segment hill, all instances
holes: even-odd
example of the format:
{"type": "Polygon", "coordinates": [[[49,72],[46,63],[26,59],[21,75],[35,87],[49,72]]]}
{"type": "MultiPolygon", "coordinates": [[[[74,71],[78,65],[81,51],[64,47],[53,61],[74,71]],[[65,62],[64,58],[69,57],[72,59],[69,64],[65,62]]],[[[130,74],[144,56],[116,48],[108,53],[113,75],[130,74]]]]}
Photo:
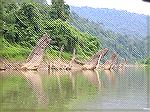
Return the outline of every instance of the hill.
{"type": "Polygon", "coordinates": [[[128,58],[126,59],[132,61],[135,60],[139,60],[143,59],[146,55],[147,51],[146,44],[144,40],[131,38],[130,36],[121,34],[122,33],[117,33],[111,30],[106,29],[100,24],[90,20],[82,17],[73,12],[72,11],[71,16],[70,24],[74,26],[80,30],[80,31],[85,32],[97,37],[99,39],[101,43],[103,48],[106,47],[110,49],[110,53],[112,52],[116,52],[123,58],[128,58]]]}
{"type": "MultiPolygon", "coordinates": [[[[76,52],[78,57],[80,58],[84,57],[84,59],[87,58],[92,55],[100,49],[101,49],[101,45],[96,37],[95,37],[91,35],[80,31],[76,28],[72,26],[65,20],[58,15],[59,13],[56,12],[56,8],[50,5],[35,3],[36,2],[31,3],[25,2],[27,3],[21,3],[19,4],[15,2],[13,3],[8,3],[8,2],[3,4],[3,18],[0,19],[3,23],[2,35],[0,36],[3,43],[2,46],[3,50],[0,50],[0,58],[12,59],[12,58],[16,59],[20,58],[25,59],[25,57],[29,54],[30,50],[34,47],[36,43],[39,39],[45,32],[50,35],[52,41],[50,45],[47,50],[47,54],[48,52],[51,57],[53,53],[54,54],[56,55],[52,57],[58,57],[58,54],[60,50],[61,46],[64,46],[64,52],[67,54],[64,56],[71,58],[73,51],[75,47],[77,52],[76,52]]],[[[60,14],[64,14],[63,17],[65,17],[65,12],[60,14]]]]}
{"type": "Polygon", "coordinates": [[[90,20],[98,23],[107,29],[109,29],[115,32],[120,33],[124,35],[129,35],[131,37],[137,38],[141,38],[146,37],[147,31],[147,16],[141,14],[131,13],[124,10],[119,10],[103,8],[99,9],[101,8],[82,7],[77,7],[71,6],[71,11],[74,12],[80,16],[90,20]]]}

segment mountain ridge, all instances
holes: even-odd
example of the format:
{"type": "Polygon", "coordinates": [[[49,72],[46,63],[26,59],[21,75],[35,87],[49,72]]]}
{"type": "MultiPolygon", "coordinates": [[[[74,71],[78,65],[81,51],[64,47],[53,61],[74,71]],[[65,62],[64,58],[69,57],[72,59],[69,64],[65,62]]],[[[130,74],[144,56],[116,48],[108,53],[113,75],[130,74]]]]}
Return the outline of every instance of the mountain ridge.
{"type": "Polygon", "coordinates": [[[97,37],[101,44],[102,44],[102,48],[106,48],[105,47],[109,48],[110,52],[107,58],[113,53],[111,52],[116,52],[119,56],[120,57],[128,59],[126,60],[134,61],[138,60],[143,59],[146,55],[147,54],[145,41],[143,41],[147,38],[138,39],[140,38],[131,38],[130,36],[123,34],[117,33],[111,30],[106,29],[100,24],[85,18],[80,16],[74,12],[72,12],[71,15],[71,20],[69,21],[71,25],[75,27],[81,31],[97,37]]]}
{"type": "Polygon", "coordinates": [[[109,29],[115,32],[125,34],[123,35],[128,35],[134,38],[141,38],[146,37],[147,33],[147,16],[143,14],[132,13],[125,10],[120,10],[104,8],[98,8],[84,7],[80,7],[70,6],[71,11],[77,13],[78,15],[95,22],[99,23],[105,27],[107,29],[109,29]]]}

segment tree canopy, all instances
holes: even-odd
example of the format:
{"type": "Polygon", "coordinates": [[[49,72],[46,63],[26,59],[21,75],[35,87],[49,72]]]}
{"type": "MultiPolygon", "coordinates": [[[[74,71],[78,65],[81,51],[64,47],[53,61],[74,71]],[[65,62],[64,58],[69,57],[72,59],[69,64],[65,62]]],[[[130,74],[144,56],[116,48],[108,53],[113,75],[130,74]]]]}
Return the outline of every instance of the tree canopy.
{"type": "MultiPolygon", "coordinates": [[[[70,25],[68,21],[70,12],[69,9],[69,5],[65,4],[63,0],[53,0],[54,3],[51,5],[44,4],[32,2],[33,3],[18,3],[14,2],[10,3],[4,3],[3,8],[3,18],[0,19],[3,23],[3,29],[2,31],[3,35],[4,43],[11,44],[13,46],[22,46],[22,48],[26,48],[31,49],[33,48],[40,37],[45,33],[49,34],[52,39],[52,42],[50,48],[49,46],[49,50],[53,49],[54,50],[59,51],[61,46],[64,45],[64,51],[68,53],[72,53],[74,48],[76,48],[77,52],[77,54],[87,57],[98,51],[101,47],[101,46],[97,38],[89,34],[81,32],[77,29],[74,27],[70,25]],[[63,7],[60,11],[58,7],[63,7]]],[[[2,49],[4,50],[0,53],[1,57],[5,57],[6,53],[6,49],[2,49]]],[[[4,48],[6,48],[5,44],[4,44],[4,48]]]]}

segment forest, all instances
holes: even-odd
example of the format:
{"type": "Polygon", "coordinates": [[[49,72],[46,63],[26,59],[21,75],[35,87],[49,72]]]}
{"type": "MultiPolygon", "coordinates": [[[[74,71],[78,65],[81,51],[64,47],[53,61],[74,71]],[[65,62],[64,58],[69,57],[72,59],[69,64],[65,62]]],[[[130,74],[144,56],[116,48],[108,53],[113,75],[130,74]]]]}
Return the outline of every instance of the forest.
{"type": "Polygon", "coordinates": [[[86,32],[95,36],[100,40],[101,40],[102,47],[108,47],[111,53],[110,54],[115,51],[118,53],[120,58],[126,58],[131,62],[136,63],[134,62],[141,63],[149,63],[145,59],[146,56],[147,58],[147,45],[148,39],[145,37],[144,37],[140,39],[137,37],[132,37],[131,35],[123,34],[116,32],[113,31],[109,29],[109,30],[105,28],[103,24],[98,22],[97,23],[88,19],[82,17],[78,15],[74,12],[72,12],[71,15],[72,20],[70,21],[71,25],[72,25],[78,28],[80,31],[85,32],[86,32]]]}
{"type": "Polygon", "coordinates": [[[109,30],[105,30],[102,26],[97,23],[85,19],[79,16],[75,13],[70,11],[70,6],[65,3],[64,0],[52,0],[52,4],[48,5],[45,0],[14,0],[10,1],[6,0],[2,2],[2,9],[0,21],[2,25],[1,32],[1,39],[0,43],[1,47],[0,53],[0,57],[9,60],[25,60],[29,54],[36,44],[36,43],[43,34],[46,33],[51,37],[52,41],[47,49],[45,54],[45,58],[48,57],[53,58],[57,58],[61,47],[64,46],[64,51],[62,55],[64,59],[68,60],[71,59],[72,54],[75,47],[76,49],[76,54],[78,58],[84,60],[88,58],[99,50],[103,48],[108,47],[112,53],[112,51],[116,51],[122,58],[126,58],[131,61],[132,60],[148,64],[150,62],[150,58],[145,58],[146,54],[145,45],[144,40],[141,45],[140,40],[135,41],[127,36],[121,35],[109,30]]]}
{"type": "Polygon", "coordinates": [[[6,2],[3,3],[3,16],[2,20],[3,24],[2,37],[2,49],[0,55],[0,56],[5,58],[8,59],[24,59],[35,45],[38,40],[43,34],[44,33],[46,33],[51,37],[52,41],[50,45],[47,50],[47,51],[46,55],[58,57],[57,56],[61,47],[62,46],[64,46],[64,57],[68,60],[71,56],[74,48],[76,48],[76,52],[80,59],[81,58],[87,58],[100,49],[101,47],[100,43],[97,38],[89,34],[81,32],[76,28],[70,25],[68,21],[66,20],[70,19],[70,11],[69,6],[65,4],[63,0],[59,0],[63,3],[59,3],[59,1],[54,0],[54,4],[52,1],[52,5],[49,5],[41,3],[34,2],[30,3],[26,2],[18,2],[20,3],[14,2],[10,3],[6,2]],[[57,7],[61,7],[60,9],[57,7]]]}

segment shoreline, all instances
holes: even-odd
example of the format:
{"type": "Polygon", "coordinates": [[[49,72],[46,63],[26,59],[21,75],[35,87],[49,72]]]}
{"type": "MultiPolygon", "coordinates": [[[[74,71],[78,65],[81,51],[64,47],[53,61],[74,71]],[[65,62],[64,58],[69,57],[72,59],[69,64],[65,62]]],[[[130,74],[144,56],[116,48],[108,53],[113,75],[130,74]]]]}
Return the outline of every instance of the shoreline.
{"type": "MultiPolygon", "coordinates": [[[[0,71],[5,70],[21,70],[21,66],[22,67],[25,62],[26,64],[26,59],[17,61],[18,60],[9,60],[1,58],[0,59],[0,71]]],[[[54,69],[58,69],[56,68],[51,68],[50,66],[55,62],[59,63],[57,64],[61,63],[68,64],[69,62],[68,60],[62,59],[61,60],[55,59],[50,59],[48,60],[43,60],[40,65],[39,65],[37,70],[45,70],[54,69]],[[59,61],[61,62],[58,62],[59,61]]],[[[132,64],[128,63],[130,64],[125,64],[124,67],[145,67],[150,65],[148,64],[132,64]]],[[[78,70],[81,68],[79,67],[74,66],[73,68],[77,68],[74,70],[78,70]]],[[[117,64],[115,68],[120,68],[117,64]]],[[[101,70],[101,67],[100,68],[101,70]]]]}
{"type": "MultiPolygon", "coordinates": [[[[5,70],[22,70],[20,69],[23,64],[24,63],[26,62],[24,61],[12,61],[4,60],[6,61],[2,60],[4,61],[0,60],[0,71],[5,70]]],[[[39,65],[39,66],[37,70],[48,70],[49,69],[48,66],[52,64],[51,63],[55,60],[51,61],[50,63],[47,61],[48,62],[44,61],[39,65]]],[[[126,67],[145,67],[150,65],[144,64],[127,64],[123,66],[126,67]]],[[[65,60],[63,60],[63,62],[68,62],[65,60]]]]}

